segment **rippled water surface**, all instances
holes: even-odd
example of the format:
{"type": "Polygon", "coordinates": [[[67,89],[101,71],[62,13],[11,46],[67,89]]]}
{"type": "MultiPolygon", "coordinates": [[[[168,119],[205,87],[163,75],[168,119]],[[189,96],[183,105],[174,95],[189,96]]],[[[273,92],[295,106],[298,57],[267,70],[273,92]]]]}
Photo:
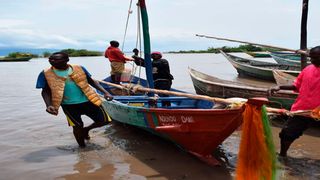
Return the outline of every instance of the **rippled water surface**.
{"type": "MultiPolygon", "coordinates": [[[[92,138],[85,149],[79,149],[74,139],[71,128],[69,128],[62,112],[56,117],[46,113],[44,104],[40,94],[41,90],[35,89],[36,79],[40,71],[49,65],[46,59],[33,59],[29,62],[16,62],[0,63],[0,75],[1,79],[0,94],[0,179],[87,179],[91,178],[96,179],[233,179],[239,143],[239,130],[230,136],[215,153],[222,163],[221,167],[210,167],[172,144],[138,129],[120,124],[114,123],[105,127],[93,130],[90,134],[92,138]]],[[[164,54],[164,58],[168,59],[171,66],[171,71],[175,78],[173,84],[175,88],[194,93],[193,86],[187,70],[188,66],[205,73],[229,80],[238,80],[267,85],[273,85],[269,83],[259,82],[246,79],[239,79],[235,70],[221,55],[209,54],[164,54]]],[[[311,129],[303,137],[296,141],[289,152],[290,158],[281,164],[281,169],[279,176],[283,179],[320,179],[319,154],[319,129],[311,129]]],[[[102,79],[109,74],[109,62],[103,57],[86,57],[84,58],[71,58],[70,63],[84,65],[95,79],[102,79]]],[[[277,134],[283,125],[283,121],[276,121],[273,128],[275,143],[279,144],[277,134]]],[[[91,123],[90,119],[84,117],[85,124],[91,123]]],[[[131,64],[127,64],[127,68],[132,68],[131,64]]],[[[137,75],[140,69],[136,69],[137,75]]]]}

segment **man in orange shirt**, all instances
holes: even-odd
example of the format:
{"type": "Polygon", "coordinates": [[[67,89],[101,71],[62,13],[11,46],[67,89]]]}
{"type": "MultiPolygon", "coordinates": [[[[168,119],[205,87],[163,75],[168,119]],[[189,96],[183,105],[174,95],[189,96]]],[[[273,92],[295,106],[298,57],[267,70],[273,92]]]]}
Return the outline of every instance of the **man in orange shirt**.
{"type": "Polygon", "coordinates": [[[112,81],[113,83],[120,84],[120,81],[121,75],[123,72],[125,68],[124,63],[125,65],[126,61],[133,61],[134,59],[130,57],[125,56],[123,52],[118,48],[119,46],[119,42],[114,40],[112,41],[110,41],[110,46],[106,49],[105,53],[105,57],[108,58],[111,64],[111,73],[110,71],[112,81]]]}

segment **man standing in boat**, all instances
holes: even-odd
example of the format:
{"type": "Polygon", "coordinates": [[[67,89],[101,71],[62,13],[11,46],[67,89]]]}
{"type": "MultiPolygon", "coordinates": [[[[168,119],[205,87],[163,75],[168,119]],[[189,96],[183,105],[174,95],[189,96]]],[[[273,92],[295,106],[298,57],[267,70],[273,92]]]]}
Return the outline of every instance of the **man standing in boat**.
{"type": "MultiPolygon", "coordinates": [[[[291,107],[291,111],[306,110],[312,110],[320,106],[320,92],[319,94],[320,86],[320,45],[311,49],[309,53],[310,58],[312,64],[304,68],[292,85],[277,86],[270,89],[270,94],[281,89],[286,90],[293,90],[300,93],[299,94],[295,102],[291,107]]],[[[285,157],[287,156],[287,151],[294,140],[300,137],[310,124],[314,122],[313,118],[305,116],[294,116],[289,118],[284,127],[281,131],[279,135],[281,142],[280,156],[285,157]]]]}
{"type": "Polygon", "coordinates": [[[99,96],[91,87],[91,86],[102,92],[107,100],[112,100],[112,97],[96,80],[92,79],[90,73],[83,67],[79,65],[72,65],[68,64],[69,59],[68,54],[62,52],[58,52],[52,54],[49,58],[49,62],[52,66],[50,68],[46,69],[39,74],[36,86],[36,88],[42,88],[42,96],[45,103],[47,112],[53,115],[57,115],[60,105],[67,117],[68,124],[73,127],[73,133],[76,140],[80,147],[85,147],[84,139],[89,139],[89,131],[94,128],[100,127],[108,123],[108,116],[101,105],[102,101],[99,96]],[[81,115],[87,115],[95,122],[85,128],[81,118],[81,115]]]}
{"type": "MultiPolygon", "coordinates": [[[[154,84],[154,88],[157,89],[166,90],[170,90],[171,88],[173,78],[174,79],[170,72],[169,62],[165,59],[162,58],[162,54],[159,52],[152,52],[151,55],[152,60],[153,58],[152,65],[152,69],[154,84]]],[[[134,55],[132,56],[135,60],[136,65],[145,67],[144,59],[138,56],[139,50],[137,49],[133,49],[134,55]]],[[[170,106],[170,102],[168,101],[163,101],[161,106],[170,106]]],[[[167,97],[169,96],[165,94],[161,94],[159,96],[163,97],[167,97]]]]}
{"type": "Polygon", "coordinates": [[[133,61],[134,59],[130,57],[125,56],[123,52],[118,48],[119,46],[119,42],[114,40],[112,41],[110,41],[110,46],[106,49],[105,54],[104,54],[106,58],[108,58],[111,64],[111,79],[113,83],[120,84],[121,76],[122,73],[124,72],[125,66],[126,61],[133,61]]]}

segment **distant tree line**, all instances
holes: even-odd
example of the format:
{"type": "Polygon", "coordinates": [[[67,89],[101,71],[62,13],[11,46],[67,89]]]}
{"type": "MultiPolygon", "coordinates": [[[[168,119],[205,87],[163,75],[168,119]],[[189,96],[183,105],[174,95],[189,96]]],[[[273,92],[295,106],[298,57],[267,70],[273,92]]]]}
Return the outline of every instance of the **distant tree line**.
{"type": "Polygon", "coordinates": [[[14,53],[10,53],[5,57],[8,58],[16,58],[29,57],[36,58],[40,56],[36,54],[27,53],[19,52],[12,52],[14,53]]]}
{"type": "Polygon", "coordinates": [[[279,51],[279,49],[267,48],[263,48],[252,45],[240,45],[237,47],[231,47],[225,46],[218,48],[209,47],[207,50],[190,50],[184,51],[186,50],[176,51],[169,51],[169,53],[219,53],[219,50],[221,50],[228,53],[229,52],[251,52],[268,51],[279,51]]]}
{"type": "MultiPolygon", "coordinates": [[[[103,54],[102,52],[96,51],[91,51],[84,49],[77,50],[75,49],[64,49],[59,52],[64,52],[68,54],[71,57],[75,57],[92,56],[102,56],[103,54]]],[[[49,57],[52,53],[53,52],[46,51],[42,53],[42,56],[37,54],[28,53],[22,52],[16,52],[10,53],[5,57],[9,58],[13,58],[30,57],[34,58],[43,57],[49,57]]]]}
{"type": "Polygon", "coordinates": [[[60,51],[66,53],[71,57],[76,57],[91,56],[102,56],[103,53],[98,51],[91,51],[84,49],[77,50],[75,49],[64,49],[60,51]]]}
{"type": "MultiPolygon", "coordinates": [[[[75,49],[64,49],[59,52],[62,52],[66,53],[71,57],[77,57],[94,56],[102,56],[103,54],[102,52],[98,51],[92,51],[84,49],[77,50],[75,49]]],[[[48,52],[44,52],[43,55],[43,57],[48,57],[53,53],[48,52]]]]}

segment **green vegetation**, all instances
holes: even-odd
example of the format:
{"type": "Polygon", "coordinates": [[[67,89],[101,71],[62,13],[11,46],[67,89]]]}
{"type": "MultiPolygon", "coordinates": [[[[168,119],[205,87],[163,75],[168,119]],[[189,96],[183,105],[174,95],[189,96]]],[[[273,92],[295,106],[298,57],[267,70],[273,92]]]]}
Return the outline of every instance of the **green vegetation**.
{"type": "MultiPolygon", "coordinates": [[[[102,56],[103,54],[102,52],[96,51],[91,51],[84,49],[77,50],[75,49],[64,49],[59,52],[62,52],[66,53],[71,57],[77,57],[94,56],[102,56]]],[[[49,57],[52,53],[47,51],[45,52],[43,52],[42,56],[45,57],[49,57]]]]}
{"type": "Polygon", "coordinates": [[[10,53],[4,58],[19,58],[30,57],[35,58],[39,57],[38,55],[29,53],[15,52],[11,53],[10,53]]]}
{"type": "Polygon", "coordinates": [[[47,52],[43,52],[43,57],[48,57],[52,54],[50,52],[46,51],[47,52]]]}
{"type": "MultiPolygon", "coordinates": [[[[84,49],[77,50],[75,49],[64,49],[59,52],[62,52],[66,53],[71,57],[77,57],[94,56],[102,56],[103,54],[102,52],[96,51],[91,51],[84,49]]],[[[43,57],[48,57],[53,53],[51,53],[47,51],[43,53],[43,57]]]]}
{"type": "Polygon", "coordinates": [[[231,52],[247,52],[270,51],[278,51],[278,49],[264,48],[259,47],[251,45],[240,45],[237,47],[230,47],[224,46],[219,48],[215,48],[211,47],[206,50],[190,50],[186,51],[180,50],[182,51],[171,51],[168,53],[219,53],[219,50],[221,50],[228,53],[231,52]]]}
{"type": "Polygon", "coordinates": [[[71,57],[76,57],[91,56],[102,56],[103,53],[98,51],[91,51],[84,49],[77,50],[75,49],[64,49],[62,50],[61,51],[61,52],[65,52],[66,53],[71,57]]]}

